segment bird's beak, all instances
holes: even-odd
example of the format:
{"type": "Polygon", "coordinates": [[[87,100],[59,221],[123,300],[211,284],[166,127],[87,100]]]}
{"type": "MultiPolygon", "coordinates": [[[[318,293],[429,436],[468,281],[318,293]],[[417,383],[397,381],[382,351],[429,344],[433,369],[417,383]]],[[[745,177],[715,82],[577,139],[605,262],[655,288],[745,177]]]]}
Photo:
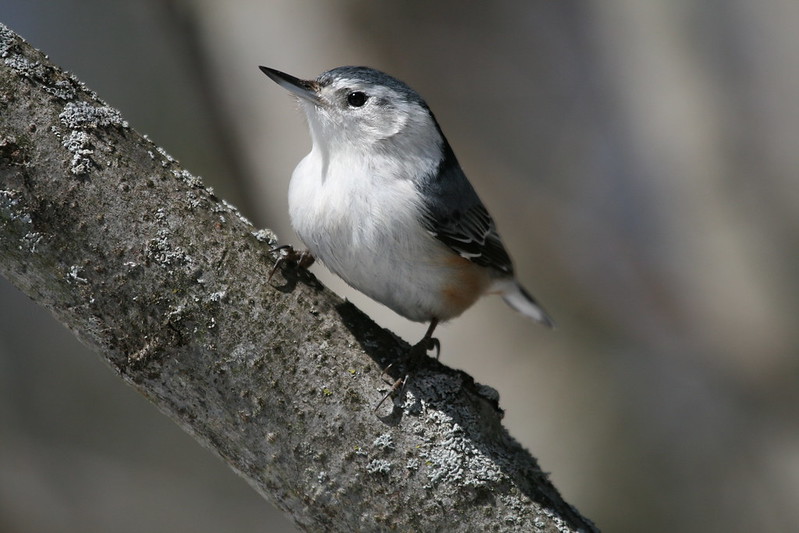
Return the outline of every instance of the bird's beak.
{"type": "Polygon", "coordinates": [[[316,105],[322,105],[323,102],[319,94],[319,84],[313,80],[302,80],[280,71],[268,67],[260,66],[260,70],[276,83],[300,98],[316,105]]]}

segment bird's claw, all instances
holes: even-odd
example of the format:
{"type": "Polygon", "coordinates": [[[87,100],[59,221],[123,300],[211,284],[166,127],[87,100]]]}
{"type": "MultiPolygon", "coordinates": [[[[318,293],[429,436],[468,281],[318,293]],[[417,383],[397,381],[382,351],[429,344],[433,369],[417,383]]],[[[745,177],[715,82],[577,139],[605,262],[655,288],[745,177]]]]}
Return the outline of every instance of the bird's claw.
{"type": "Polygon", "coordinates": [[[267,283],[271,280],[276,271],[285,263],[293,263],[302,268],[308,268],[314,263],[315,259],[313,255],[307,250],[299,252],[294,249],[292,245],[282,245],[270,249],[270,252],[279,254],[268,276],[267,283]]]}
{"type": "MultiPolygon", "coordinates": [[[[437,338],[429,337],[425,337],[411,348],[404,358],[408,366],[407,372],[401,377],[392,382],[384,380],[387,384],[391,384],[391,387],[374,408],[373,412],[376,412],[383,403],[390,397],[396,393],[404,390],[410,378],[415,372],[417,367],[424,356],[426,356],[428,351],[436,349],[436,360],[440,355],[440,342],[437,338]]],[[[395,364],[391,363],[382,370],[381,375],[382,379],[395,364]]]]}
{"type": "Polygon", "coordinates": [[[428,339],[428,344],[427,351],[434,349],[436,350],[436,359],[439,360],[440,358],[440,342],[437,337],[436,339],[432,337],[428,339]]]}

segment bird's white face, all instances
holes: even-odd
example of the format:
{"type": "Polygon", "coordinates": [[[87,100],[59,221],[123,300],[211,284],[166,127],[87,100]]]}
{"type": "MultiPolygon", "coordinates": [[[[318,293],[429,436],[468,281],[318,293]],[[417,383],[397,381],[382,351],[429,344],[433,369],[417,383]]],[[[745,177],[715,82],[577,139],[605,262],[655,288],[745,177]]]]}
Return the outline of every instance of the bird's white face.
{"type": "Polygon", "coordinates": [[[297,97],[308,118],[314,147],[310,155],[319,159],[319,168],[324,176],[332,166],[347,169],[348,174],[360,173],[374,177],[415,180],[431,175],[443,160],[445,141],[431,113],[419,95],[405,84],[381,72],[365,67],[341,67],[325,72],[315,80],[303,80],[267,67],[261,67],[262,71],[274,81],[297,97]]]}
{"type": "Polygon", "coordinates": [[[328,150],[367,151],[374,154],[381,152],[385,154],[402,150],[408,156],[407,149],[419,155],[439,156],[442,141],[429,111],[418,102],[411,99],[391,87],[353,78],[335,78],[326,83],[321,83],[316,87],[317,101],[301,98],[302,106],[307,115],[314,140],[328,150]]]}
{"type": "Polygon", "coordinates": [[[401,132],[407,124],[412,113],[420,113],[422,109],[415,109],[397,93],[388,87],[376,86],[350,79],[338,79],[319,89],[319,95],[323,105],[314,105],[304,101],[306,112],[310,119],[314,120],[317,132],[332,140],[338,137],[344,137],[343,141],[359,144],[370,143],[391,137],[401,132]]]}

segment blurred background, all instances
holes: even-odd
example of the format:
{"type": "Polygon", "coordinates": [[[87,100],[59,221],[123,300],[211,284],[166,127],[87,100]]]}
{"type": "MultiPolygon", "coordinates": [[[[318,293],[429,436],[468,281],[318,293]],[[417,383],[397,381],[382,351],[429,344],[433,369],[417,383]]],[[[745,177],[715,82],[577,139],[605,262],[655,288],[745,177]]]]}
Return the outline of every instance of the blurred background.
{"type": "MultiPolygon", "coordinates": [[[[385,70],[415,87],[431,105],[468,175],[499,225],[520,277],[559,322],[554,333],[530,323],[495,299],[486,299],[438,332],[445,362],[498,389],[510,432],[535,455],[566,498],[607,532],[799,531],[799,329],[794,325],[799,308],[799,4],[793,0],[551,2],[363,1],[141,0],[137,2],[3,0],[0,20],[76,75],[131,122],[260,226],[274,228],[285,242],[298,243],[287,222],[288,176],[311,145],[303,118],[291,98],[256,69],[262,63],[305,78],[344,64],[365,64],[385,70]]],[[[240,479],[116,377],[46,313],[0,279],[0,532],[293,531],[292,526],[240,479]]],[[[318,265],[312,268],[324,282],[412,342],[425,331],[340,284],[318,265]]]]}

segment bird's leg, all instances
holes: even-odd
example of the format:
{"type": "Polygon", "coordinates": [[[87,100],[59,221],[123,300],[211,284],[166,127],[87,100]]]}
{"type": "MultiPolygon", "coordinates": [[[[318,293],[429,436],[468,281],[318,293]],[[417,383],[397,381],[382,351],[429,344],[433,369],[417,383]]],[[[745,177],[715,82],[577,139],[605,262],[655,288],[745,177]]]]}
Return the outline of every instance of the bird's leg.
{"type": "Polygon", "coordinates": [[[311,253],[307,250],[299,252],[294,249],[291,245],[283,245],[270,249],[270,252],[278,253],[278,258],[275,262],[272,269],[269,274],[267,282],[271,281],[271,279],[280,266],[287,262],[294,263],[301,268],[308,268],[314,263],[315,259],[311,253]]]}
{"type": "Polygon", "coordinates": [[[440,359],[440,341],[436,338],[432,337],[433,333],[439,322],[437,318],[433,318],[424,336],[417,344],[412,347],[410,356],[413,356],[413,351],[421,351],[421,355],[426,355],[426,352],[436,348],[436,359],[440,359]]]}
{"type": "MultiPolygon", "coordinates": [[[[405,375],[395,380],[389,390],[375,407],[374,412],[391,396],[399,391],[403,390],[412,374],[416,372],[416,368],[429,351],[436,348],[436,360],[440,355],[440,343],[437,338],[431,337],[438,323],[438,318],[433,318],[424,337],[416,344],[412,346],[405,358],[407,365],[407,370],[405,375]]],[[[387,366],[383,371],[381,375],[385,374],[393,365],[393,363],[387,366]]]]}

